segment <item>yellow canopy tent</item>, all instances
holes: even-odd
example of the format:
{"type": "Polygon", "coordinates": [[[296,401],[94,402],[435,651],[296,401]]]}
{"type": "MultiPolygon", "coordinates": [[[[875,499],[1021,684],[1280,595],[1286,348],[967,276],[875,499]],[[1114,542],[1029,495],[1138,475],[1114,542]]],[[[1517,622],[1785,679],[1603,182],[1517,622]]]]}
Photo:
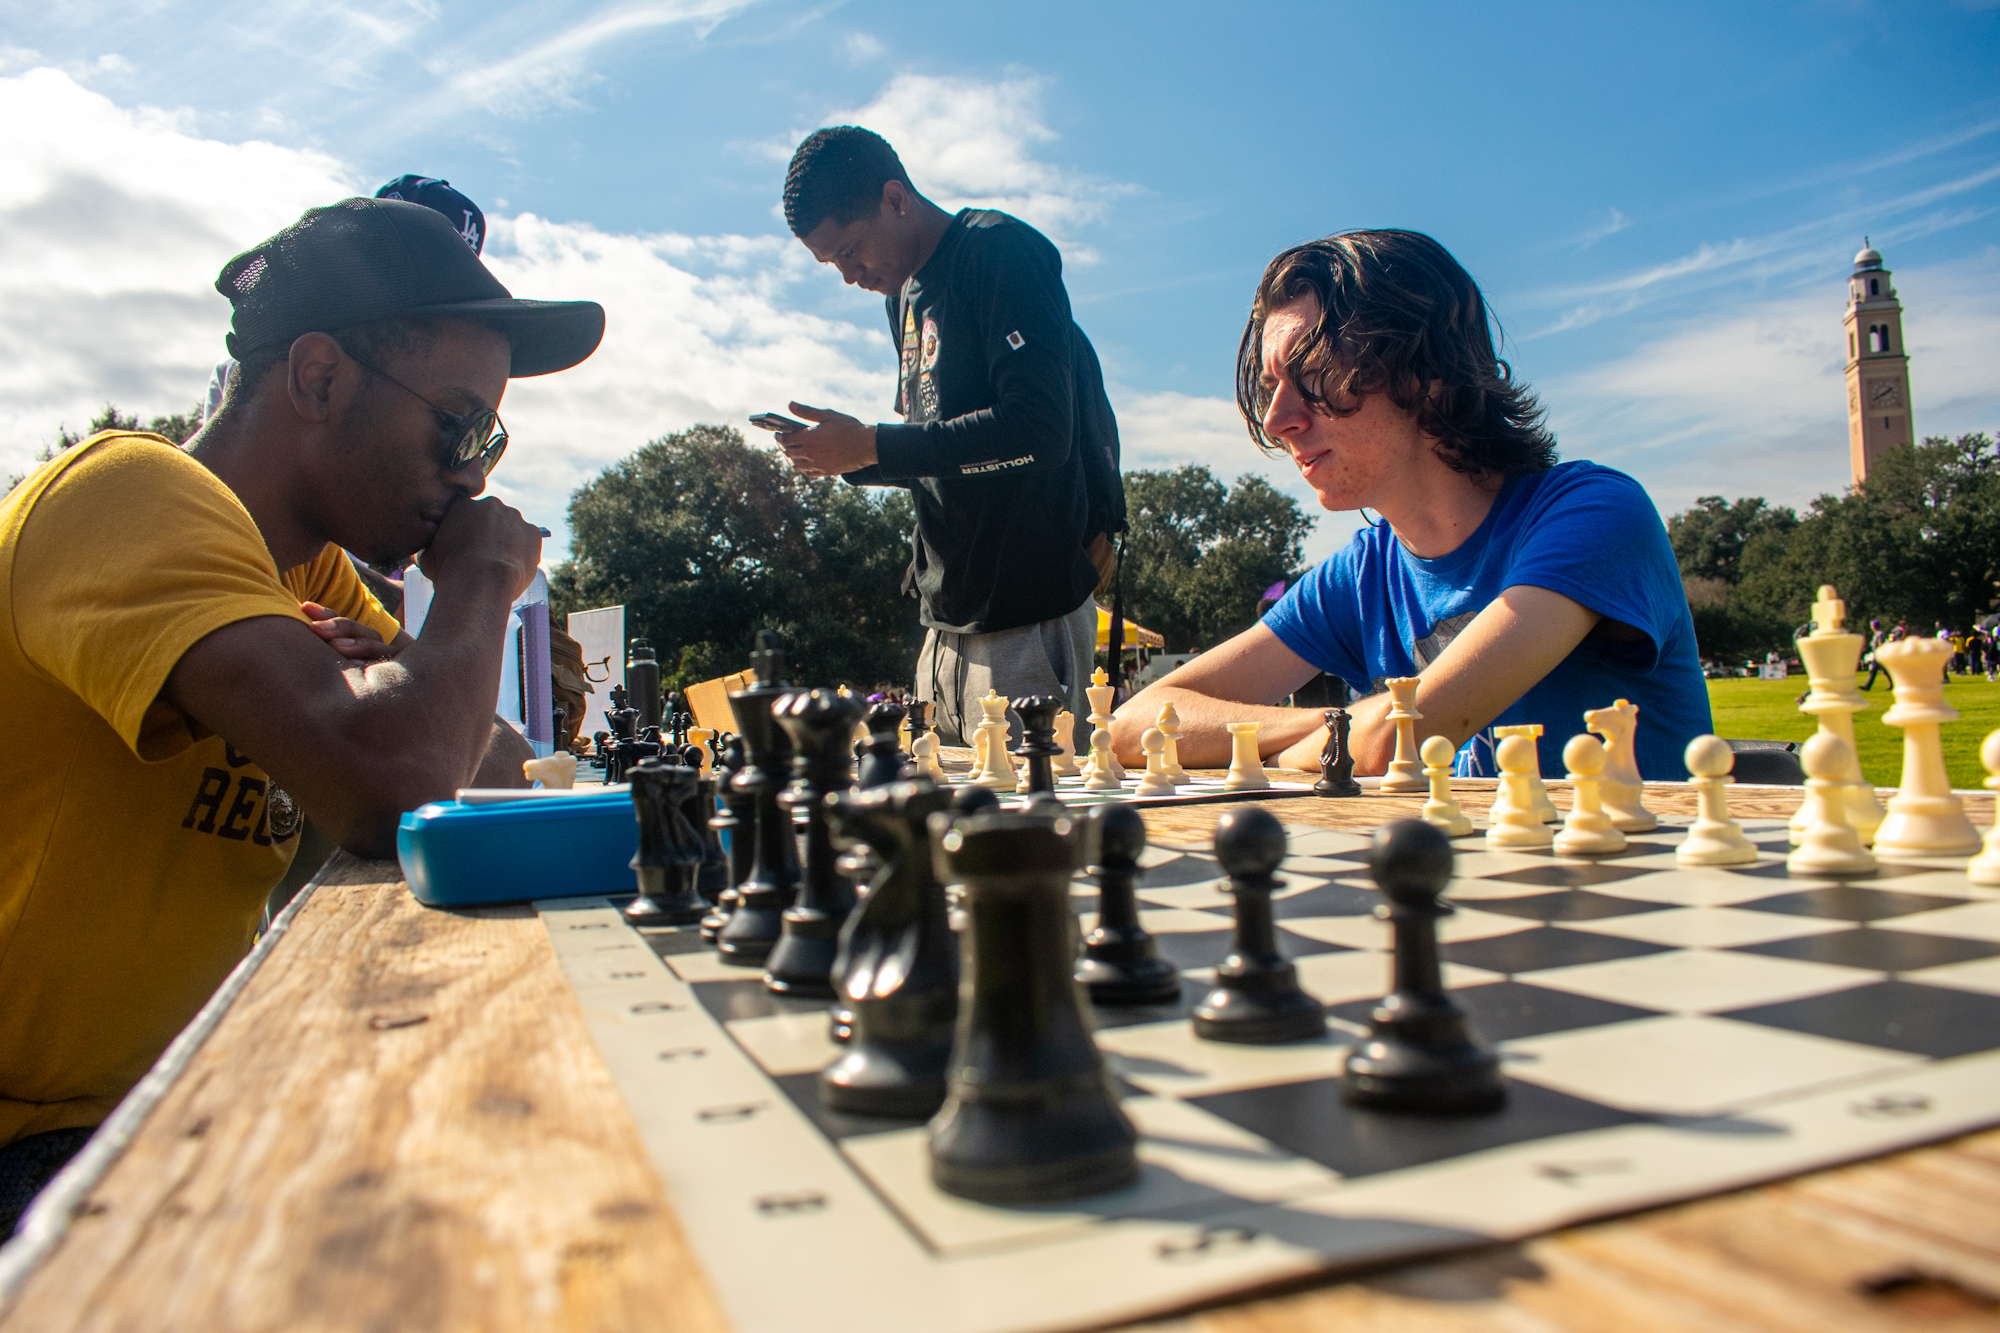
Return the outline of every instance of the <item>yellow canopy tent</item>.
{"type": "MultiPolygon", "coordinates": [[[[1164,648],[1164,637],[1127,619],[1124,622],[1124,643],[1128,648],[1142,646],[1164,648]]],[[[1098,647],[1109,647],[1112,615],[1105,607],[1097,606],[1097,633],[1096,642],[1098,647]]]]}

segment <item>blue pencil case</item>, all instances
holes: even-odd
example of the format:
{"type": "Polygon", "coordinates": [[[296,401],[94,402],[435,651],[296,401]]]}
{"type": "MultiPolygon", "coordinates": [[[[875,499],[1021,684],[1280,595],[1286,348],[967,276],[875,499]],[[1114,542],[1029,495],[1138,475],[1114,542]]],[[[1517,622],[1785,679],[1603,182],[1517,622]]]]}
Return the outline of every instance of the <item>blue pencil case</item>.
{"type": "Polygon", "coordinates": [[[633,892],[636,886],[630,862],[637,849],[637,824],[629,791],[622,787],[602,793],[469,804],[455,800],[428,804],[402,815],[397,836],[398,860],[414,895],[429,906],[458,907],[545,898],[633,892]]]}

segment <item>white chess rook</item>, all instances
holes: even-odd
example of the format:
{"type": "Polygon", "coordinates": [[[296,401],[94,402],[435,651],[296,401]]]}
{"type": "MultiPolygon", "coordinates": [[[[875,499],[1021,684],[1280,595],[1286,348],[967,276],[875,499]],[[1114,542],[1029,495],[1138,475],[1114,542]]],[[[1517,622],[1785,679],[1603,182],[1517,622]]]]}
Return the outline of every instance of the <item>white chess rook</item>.
{"type": "MultiPolygon", "coordinates": [[[[1872,842],[1885,814],[1872,785],[1865,781],[1852,748],[1855,743],[1853,715],[1867,706],[1854,681],[1863,643],[1862,635],[1843,631],[1846,608],[1833,585],[1822,585],[1812,611],[1814,631],[1796,641],[1810,679],[1810,694],[1799,710],[1817,717],[1819,733],[1832,734],[1847,743],[1854,761],[1843,797],[1847,802],[1850,821],[1865,844],[1872,842]]],[[[1790,841],[1797,846],[1806,828],[1818,819],[1817,798],[1808,787],[1806,798],[1788,821],[1790,841]]]]}
{"type": "Polygon", "coordinates": [[[1801,762],[1807,774],[1808,790],[1817,790],[1821,798],[1816,822],[1803,833],[1800,843],[1786,859],[1787,871],[1792,874],[1844,877],[1873,874],[1878,869],[1876,858],[1863,846],[1856,830],[1847,821],[1847,803],[1841,798],[1849,747],[1837,736],[1816,733],[1801,750],[1801,762]]]}
{"type": "Polygon", "coordinates": [[[1395,730],[1395,751],[1379,787],[1382,794],[1404,794],[1427,793],[1430,786],[1422,774],[1415,737],[1415,724],[1423,715],[1415,709],[1415,696],[1421,679],[1417,677],[1388,678],[1383,682],[1391,697],[1391,707],[1387,716],[1395,730]]]}
{"type": "MultiPolygon", "coordinates": [[[[1561,814],[1549,796],[1539,768],[1539,753],[1533,769],[1530,789],[1533,799],[1533,810],[1544,823],[1560,822],[1561,814]]],[[[1494,744],[1510,736],[1523,736],[1536,743],[1544,733],[1543,724],[1516,724],[1493,727],[1494,744]]],[[[1497,791],[1494,809],[1498,810],[1504,805],[1504,791],[1497,791]]]]}
{"type": "Polygon", "coordinates": [[[1989,887],[2000,886],[2000,730],[1995,730],[1984,739],[1980,753],[1982,763],[1988,774],[1983,784],[1986,789],[1996,793],[1995,822],[1986,835],[1982,851],[1967,864],[1967,876],[1973,883],[1989,887]]]}
{"type": "Polygon", "coordinates": [[[1628,840],[1602,809],[1599,787],[1606,760],[1604,745],[1591,735],[1581,733],[1571,737],[1564,747],[1563,757],[1573,789],[1572,808],[1563,828],[1553,838],[1553,850],[1564,855],[1611,855],[1626,850],[1628,840]]]}
{"type": "Polygon", "coordinates": [[[1604,737],[1606,761],[1601,791],[1604,808],[1616,827],[1627,833],[1654,831],[1658,819],[1644,806],[1642,779],[1637,764],[1634,740],[1639,710],[1638,706],[1620,698],[1612,706],[1587,711],[1583,716],[1587,729],[1604,737]]]}
{"type": "Polygon", "coordinates": [[[1142,797],[1173,795],[1176,789],[1173,780],[1167,775],[1164,764],[1166,737],[1156,728],[1148,728],[1142,735],[1141,744],[1146,756],[1146,771],[1135,790],[1135,794],[1142,797]]]}
{"type": "Polygon", "coordinates": [[[1226,724],[1232,743],[1232,757],[1223,786],[1225,791],[1260,790],[1270,788],[1270,782],[1263,768],[1258,745],[1259,723],[1252,721],[1226,724]]]}
{"type": "Polygon", "coordinates": [[[1456,801],[1450,789],[1451,768],[1456,751],[1449,738],[1441,735],[1434,735],[1425,739],[1420,748],[1420,755],[1425,765],[1423,771],[1429,784],[1429,796],[1419,813],[1421,818],[1453,838],[1467,836],[1474,831],[1473,823],[1456,801]]]}
{"type": "Polygon", "coordinates": [[[1904,731],[1904,760],[1899,788],[1888,804],[1887,813],[1875,836],[1875,853],[1889,859],[1931,856],[1969,855],[1980,850],[1980,838],[1948,782],[1939,727],[1960,717],[1943,699],[1943,671],[1954,650],[1947,640],[1913,637],[1881,645],[1875,654],[1894,680],[1895,704],[1883,715],[1883,722],[1904,731]]]}
{"type": "Polygon", "coordinates": [[[1758,853],[1729,812],[1726,788],[1731,784],[1734,755],[1726,742],[1710,734],[1696,737],[1687,747],[1683,759],[1691,775],[1690,785],[1695,788],[1698,814],[1687,838],[1676,848],[1676,862],[1685,866],[1711,866],[1755,863],[1758,853]]]}
{"type": "Polygon", "coordinates": [[[1529,783],[1536,761],[1534,741],[1524,736],[1510,736],[1500,740],[1496,750],[1496,759],[1501,770],[1500,785],[1509,797],[1507,807],[1491,820],[1484,841],[1488,849],[1529,849],[1551,847],[1554,835],[1535,812],[1529,783]]]}

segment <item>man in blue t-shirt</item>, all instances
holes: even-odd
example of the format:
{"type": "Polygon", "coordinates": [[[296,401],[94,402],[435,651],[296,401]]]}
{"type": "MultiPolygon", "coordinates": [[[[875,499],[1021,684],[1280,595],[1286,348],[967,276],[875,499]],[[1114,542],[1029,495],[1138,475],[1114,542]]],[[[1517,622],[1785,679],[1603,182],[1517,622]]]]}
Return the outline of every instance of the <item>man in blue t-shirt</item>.
{"type": "Polygon", "coordinates": [[[1383,773],[1395,746],[1382,679],[1418,675],[1419,737],[1442,733],[1459,746],[1458,774],[1493,776],[1492,726],[1540,722],[1542,772],[1560,776],[1563,742],[1584,729],[1583,712],[1625,698],[1639,705],[1637,759],[1644,777],[1681,780],[1686,742],[1711,728],[1708,698],[1678,567],[1657,511],[1640,485],[1620,472],[1583,461],[1560,463],[1537,402],[1496,355],[1480,290],[1439,243],[1417,232],[1385,230],[1349,232],[1287,250],[1267,266],[1238,355],[1238,404],[1260,447],[1287,452],[1328,510],[1373,509],[1381,518],[1304,577],[1255,626],[1175,671],[1118,710],[1112,734],[1122,760],[1141,763],[1140,737],[1170,700],[1181,716],[1180,759],[1189,766],[1220,766],[1229,756],[1228,722],[1260,721],[1260,750],[1283,767],[1317,769],[1327,734],[1321,711],[1275,706],[1321,670],[1372,696],[1353,704],[1351,745],[1359,773],[1383,773]]]}

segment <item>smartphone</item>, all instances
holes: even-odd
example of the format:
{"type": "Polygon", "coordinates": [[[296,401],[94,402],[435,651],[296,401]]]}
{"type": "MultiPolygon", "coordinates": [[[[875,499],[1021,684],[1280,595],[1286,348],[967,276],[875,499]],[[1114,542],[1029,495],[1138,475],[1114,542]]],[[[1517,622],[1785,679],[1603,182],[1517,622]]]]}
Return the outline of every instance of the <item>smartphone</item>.
{"type": "Polygon", "coordinates": [[[803,430],[808,428],[807,424],[776,413],[767,412],[753,415],[748,419],[752,425],[763,430],[778,432],[787,432],[803,430]]]}

